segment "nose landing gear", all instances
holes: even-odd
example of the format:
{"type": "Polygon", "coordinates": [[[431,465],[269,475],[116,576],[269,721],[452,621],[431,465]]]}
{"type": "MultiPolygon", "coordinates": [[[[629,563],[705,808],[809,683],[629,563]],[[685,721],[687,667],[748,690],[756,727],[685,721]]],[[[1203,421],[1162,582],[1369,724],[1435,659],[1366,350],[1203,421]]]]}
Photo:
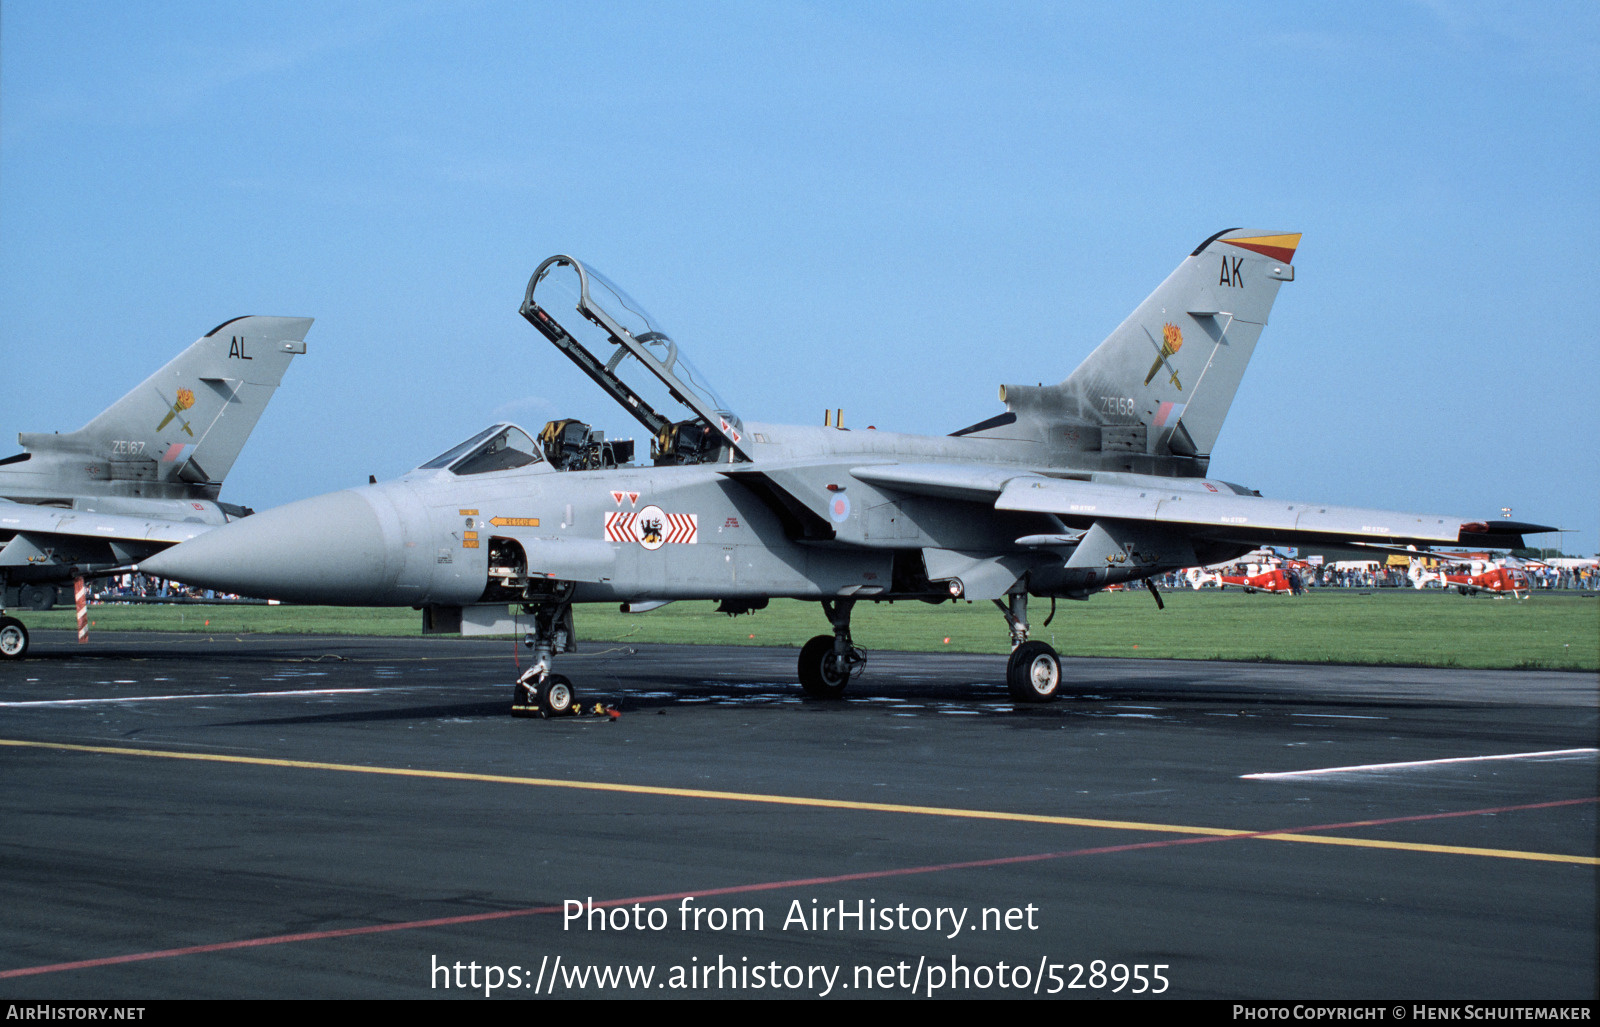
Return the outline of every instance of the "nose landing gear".
{"type": "Polygon", "coordinates": [[[511,711],[513,717],[535,717],[547,718],[571,715],[577,710],[576,690],[569,679],[560,674],[546,674],[540,681],[529,680],[526,673],[515,685],[511,711]]]}
{"type": "Polygon", "coordinates": [[[554,601],[524,607],[533,616],[533,626],[523,643],[535,651],[533,663],[519,678],[514,688],[510,712],[515,717],[550,717],[571,715],[577,709],[577,693],[571,681],[563,675],[551,673],[554,655],[559,652],[572,652],[576,649],[570,601],[554,601]]]}

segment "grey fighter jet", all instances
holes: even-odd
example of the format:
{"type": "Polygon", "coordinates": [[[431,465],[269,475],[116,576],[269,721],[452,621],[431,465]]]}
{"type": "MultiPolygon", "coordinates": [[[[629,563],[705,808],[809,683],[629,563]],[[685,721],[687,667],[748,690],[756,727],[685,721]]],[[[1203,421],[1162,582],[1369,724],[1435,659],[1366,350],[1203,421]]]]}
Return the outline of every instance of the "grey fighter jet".
{"type": "Polygon", "coordinates": [[[1274,500],[1209,476],[1212,448],[1280,285],[1293,280],[1297,233],[1229,230],[1208,238],[1062,383],[1048,386],[1002,385],[1003,413],[940,437],[748,422],[713,392],[673,339],[637,303],[593,268],[569,256],[550,257],[533,274],[520,312],[640,423],[650,437],[648,456],[577,421],[552,421],[536,436],[512,424],[496,424],[393,481],[337,492],[272,510],[165,551],[140,565],[151,573],[265,597],[309,603],[416,606],[427,632],[526,633],[535,658],[514,689],[512,712],[554,714],[574,706],[575,688],[552,668],[559,653],[574,651],[573,605],[604,601],[640,609],[676,600],[717,599],[726,613],[757,610],[775,596],[818,601],[831,629],[799,651],[798,682],[811,697],[839,697],[865,661],[851,634],[851,608],[861,600],[991,600],[1000,608],[1013,644],[1006,681],[1017,701],[1049,701],[1062,686],[1062,665],[1051,646],[1029,638],[1029,597],[1083,599],[1108,586],[1238,557],[1260,545],[1507,546],[1538,526],[1274,500]]]}
{"type": "Polygon", "coordinates": [[[0,659],[21,657],[28,649],[28,631],[18,619],[3,616],[6,604],[48,609],[57,602],[59,584],[129,566],[151,554],[251,512],[246,508],[217,501],[221,485],[295,355],[303,352],[311,318],[249,316],[234,319],[216,327],[77,432],[18,434],[23,452],[0,460],[0,659]]]}

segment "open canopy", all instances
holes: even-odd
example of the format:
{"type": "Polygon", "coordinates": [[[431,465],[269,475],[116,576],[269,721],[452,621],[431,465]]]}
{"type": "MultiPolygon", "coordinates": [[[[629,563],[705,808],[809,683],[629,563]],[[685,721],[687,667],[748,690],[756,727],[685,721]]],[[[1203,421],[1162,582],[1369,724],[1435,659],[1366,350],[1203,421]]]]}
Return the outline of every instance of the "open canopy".
{"type": "Polygon", "coordinates": [[[601,273],[570,256],[556,255],[543,262],[531,278],[521,312],[524,316],[661,441],[672,435],[675,421],[682,421],[662,413],[657,406],[669,400],[683,405],[695,425],[717,436],[739,458],[748,459],[741,421],[711,386],[708,378],[682,353],[679,346],[638,303],[601,273]]]}

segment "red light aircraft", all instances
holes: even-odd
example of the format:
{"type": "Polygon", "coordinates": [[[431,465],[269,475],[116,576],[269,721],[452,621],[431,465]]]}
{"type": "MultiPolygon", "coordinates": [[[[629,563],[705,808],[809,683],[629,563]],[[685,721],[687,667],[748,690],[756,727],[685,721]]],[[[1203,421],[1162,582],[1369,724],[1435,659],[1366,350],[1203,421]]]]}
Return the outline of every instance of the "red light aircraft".
{"type": "Polygon", "coordinates": [[[1455,588],[1462,596],[1484,592],[1497,595],[1508,594],[1521,598],[1530,590],[1529,578],[1521,566],[1508,562],[1497,562],[1485,554],[1441,554],[1441,567],[1435,571],[1423,570],[1420,561],[1413,561],[1411,578],[1415,587],[1420,589],[1432,582],[1443,588],[1455,588]]]}

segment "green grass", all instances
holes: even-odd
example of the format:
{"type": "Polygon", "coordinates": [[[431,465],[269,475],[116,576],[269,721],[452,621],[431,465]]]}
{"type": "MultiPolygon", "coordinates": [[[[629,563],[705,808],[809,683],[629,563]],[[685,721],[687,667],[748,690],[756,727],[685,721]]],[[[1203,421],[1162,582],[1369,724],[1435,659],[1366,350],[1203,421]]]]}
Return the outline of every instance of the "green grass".
{"type": "MultiPolygon", "coordinates": [[[[1537,595],[1525,600],[1397,590],[1322,590],[1298,598],[1209,591],[1167,592],[1164,612],[1143,592],[1102,593],[1085,602],[1060,601],[1054,621],[1045,627],[1050,601],[1031,601],[1032,637],[1052,643],[1064,656],[1079,656],[1382,664],[1475,668],[1600,670],[1600,600],[1572,595],[1537,595]]],[[[620,614],[614,605],[579,606],[574,613],[579,635],[585,641],[663,642],[797,647],[829,627],[816,603],[781,600],[753,615],[728,618],[703,601],[677,603],[646,614],[620,614]]],[[[419,636],[421,615],[413,610],[280,606],[107,606],[91,607],[92,630],[186,631],[231,634],[260,632],[419,636]]],[[[1010,648],[1003,619],[990,603],[862,603],[857,604],[852,624],[854,640],[869,650],[1005,652],[1010,648]]],[[[70,609],[22,615],[29,628],[72,630],[75,614],[70,609]]]]}

